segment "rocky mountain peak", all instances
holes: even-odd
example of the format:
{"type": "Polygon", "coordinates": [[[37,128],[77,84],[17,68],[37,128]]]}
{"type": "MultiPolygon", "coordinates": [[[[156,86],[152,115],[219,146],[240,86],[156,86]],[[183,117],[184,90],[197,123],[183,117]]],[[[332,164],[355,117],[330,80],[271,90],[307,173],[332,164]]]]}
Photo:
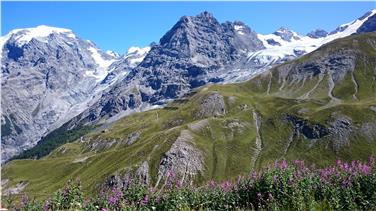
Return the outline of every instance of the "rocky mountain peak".
{"type": "Polygon", "coordinates": [[[374,15],[374,14],[376,11],[376,9],[374,9],[372,10],[367,12],[362,16],[357,19],[357,20],[361,20],[360,21],[365,19],[373,15],[374,15]]]}
{"type": "Polygon", "coordinates": [[[238,35],[243,35],[251,33],[252,31],[247,25],[240,21],[237,21],[231,22],[228,21],[222,24],[222,25],[225,29],[225,30],[229,31],[233,31],[234,32],[238,35]]]}
{"type": "Polygon", "coordinates": [[[329,33],[322,29],[317,29],[312,31],[308,33],[307,32],[307,36],[311,38],[317,38],[326,37],[328,34],[329,33]]]}
{"type": "Polygon", "coordinates": [[[206,54],[205,57],[217,59],[221,54],[215,52],[226,52],[230,54],[237,54],[236,50],[247,51],[251,51],[258,50],[263,48],[262,42],[258,39],[256,34],[250,28],[240,21],[232,22],[227,22],[220,24],[210,12],[203,12],[196,16],[184,16],[160,39],[160,46],[155,48],[162,48],[171,50],[169,56],[192,58],[200,54],[206,54]],[[236,45],[236,47],[229,47],[232,45],[236,45]]]}
{"type": "Polygon", "coordinates": [[[376,9],[375,9],[366,14],[362,19],[358,19],[361,20],[365,20],[361,26],[357,29],[357,33],[362,33],[375,31],[376,29],[376,9]]]}
{"type": "Polygon", "coordinates": [[[360,33],[371,32],[376,30],[376,9],[372,9],[374,10],[369,11],[359,18],[351,22],[338,26],[336,29],[329,33],[329,35],[332,35],[340,33],[348,35],[360,33]]]}
{"type": "Polygon", "coordinates": [[[83,40],[75,36],[71,30],[45,26],[14,30],[1,38],[0,47],[1,51],[2,91],[2,106],[8,108],[2,112],[2,119],[6,120],[2,126],[8,128],[7,132],[2,134],[2,158],[7,159],[25,149],[34,146],[39,139],[49,131],[61,126],[66,121],[83,111],[89,105],[92,98],[106,88],[106,84],[100,85],[99,82],[103,80],[108,73],[108,67],[117,59],[113,56],[103,52],[91,42],[83,40]]]}
{"type": "Polygon", "coordinates": [[[40,41],[46,42],[48,38],[52,35],[57,35],[55,34],[64,35],[68,37],[75,38],[74,34],[71,30],[62,28],[52,27],[44,25],[43,25],[38,26],[33,28],[17,29],[16,29],[9,32],[7,36],[3,37],[2,39],[3,43],[9,39],[16,42],[19,46],[21,46],[26,43],[30,42],[32,39],[36,39],[40,41]]]}
{"type": "Polygon", "coordinates": [[[212,13],[208,12],[209,11],[205,11],[203,12],[202,12],[195,17],[203,18],[212,19],[214,18],[215,19],[212,13]]]}
{"type": "Polygon", "coordinates": [[[275,35],[280,37],[284,40],[290,42],[293,38],[294,40],[298,40],[300,39],[297,33],[285,27],[280,27],[278,30],[273,33],[275,35]]]}
{"type": "Polygon", "coordinates": [[[196,16],[183,16],[160,40],[160,45],[164,47],[172,48],[177,50],[182,49],[186,54],[193,49],[190,49],[190,43],[194,42],[197,38],[201,38],[201,40],[196,40],[199,41],[204,40],[211,37],[207,37],[208,34],[218,34],[221,32],[221,28],[220,24],[213,16],[213,15],[207,12],[204,12],[196,16]]]}

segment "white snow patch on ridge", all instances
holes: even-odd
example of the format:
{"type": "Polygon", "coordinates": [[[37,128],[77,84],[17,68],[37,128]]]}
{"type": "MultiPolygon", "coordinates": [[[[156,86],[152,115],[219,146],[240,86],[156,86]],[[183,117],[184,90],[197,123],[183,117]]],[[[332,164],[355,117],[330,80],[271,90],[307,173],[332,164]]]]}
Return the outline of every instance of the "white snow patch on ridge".
{"type": "Polygon", "coordinates": [[[48,42],[45,38],[54,33],[62,33],[67,35],[68,37],[75,38],[75,36],[71,30],[62,28],[52,27],[44,25],[41,25],[34,28],[16,29],[8,33],[9,34],[5,36],[3,36],[9,39],[12,35],[15,35],[14,39],[16,40],[18,45],[22,45],[32,40],[33,38],[43,42],[48,42]]]}
{"type": "Polygon", "coordinates": [[[92,56],[95,62],[98,64],[99,68],[107,69],[113,62],[115,60],[107,60],[103,58],[96,48],[92,47],[88,47],[90,48],[88,49],[92,54],[92,56]]]}
{"type": "Polygon", "coordinates": [[[281,37],[274,34],[266,34],[268,35],[257,34],[258,39],[260,39],[265,47],[266,48],[256,52],[251,52],[247,55],[249,60],[253,59],[257,59],[261,63],[268,63],[272,64],[273,62],[290,56],[294,57],[299,56],[295,53],[300,52],[309,53],[315,50],[322,45],[339,38],[350,36],[352,34],[356,33],[357,29],[370,17],[376,14],[376,9],[374,9],[367,17],[362,20],[357,19],[349,23],[341,25],[341,27],[347,27],[343,31],[320,38],[313,38],[306,36],[300,36],[293,32],[294,36],[298,37],[300,39],[293,39],[290,41],[283,40],[281,37]],[[272,45],[268,43],[269,39],[273,40],[281,45],[272,45]]]}
{"type": "Polygon", "coordinates": [[[127,53],[124,58],[127,59],[128,59],[129,64],[133,67],[142,62],[145,57],[150,50],[151,49],[149,46],[142,48],[133,46],[129,48],[127,53]]]}
{"type": "Polygon", "coordinates": [[[88,50],[90,51],[95,62],[98,66],[95,72],[91,71],[87,71],[84,73],[88,76],[94,77],[99,81],[103,80],[107,75],[108,73],[108,68],[115,60],[116,59],[112,59],[108,60],[104,59],[98,51],[99,50],[91,46],[88,50]]]}
{"type": "Polygon", "coordinates": [[[149,52],[150,51],[150,47],[149,46],[142,48],[133,46],[129,48],[126,55],[133,54],[145,54],[149,52]]]}
{"type": "Polygon", "coordinates": [[[244,35],[244,32],[241,30],[244,30],[244,26],[238,25],[234,25],[234,28],[237,33],[241,35],[244,35]]]}

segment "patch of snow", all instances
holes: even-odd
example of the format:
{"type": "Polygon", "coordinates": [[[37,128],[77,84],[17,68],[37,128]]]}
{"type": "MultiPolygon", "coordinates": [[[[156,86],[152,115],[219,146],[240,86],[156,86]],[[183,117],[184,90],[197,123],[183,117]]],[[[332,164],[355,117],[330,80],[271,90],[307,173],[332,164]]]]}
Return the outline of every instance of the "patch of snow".
{"type": "Polygon", "coordinates": [[[330,42],[331,41],[335,39],[342,38],[350,35],[354,33],[356,33],[357,29],[366,21],[368,20],[368,18],[376,14],[376,9],[373,9],[371,12],[367,17],[362,20],[356,19],[356,20],[346,24],[341,25],[341,27],[346,27],[346,29],[341,32],[338,32],[334,34],[328,36],[323,39],[324,43],[330,42]]]}
{"type": "Polygon", "coordinates": [[[99,81],[103,80],[107,75],[108,73],[108,68],[115,60],[116,59],[112,59],[108,60],[104,59],[97,49],[91,46],[88,50],[90,51],[95,62],[98,66],[95,72],[91,71],[86,71],[85,73],[87,76],[94,77],[99,81]]]}
{"type": "Polygon", "coordinates": [[[252,60],[257,61],[266,65],[276,63],[274,62],[284,58],[291,57],[293,58],[301,55],[296,54],[299,52],[309,53],[315,50],[322,45],[339,38],[342,38],[350,35],[356,32],[359,27],[373,15],[376,14],[376,9],[371,11],[370,15],[362,20],[358,19],[349,23],[341,25],[341,27],[347,27],[343,31],[320,38],[311,38],[307,36],[299,36],[297,33],[293,32],[294,36],[298,37],[300,39],[293,39],[289,42],[284,40],[280,37],[274,34],[269,34],[265,35],[261,34],[257,34],[258,39],[260,39],[265,47],[265,49],[260,50],[256,52],[250,52],[248,55],[248,60],[252,60]],[[276,46],[270,45],[267,40],[271,39],[281,44],[281,46],[276,46]]]}
{"type": "Polygon", "coordinates": [[[237,33],[241,35],[244,35],[243,29],[244,31],[244,26],[240,25],[234,25],[234,28],[237,33]]]}
{"type": "Polygon", "coordinates": [[[117,52],[109,50],[107,50],[106,53],[107,54],[115,58],[116,58],[120,56],[117,52]]]}
{"type": "Polygon", "coordinates": [[[99,49],[97,49],[93,47],[89,47],[88,51],[89,50],[92,54],[92,57],[97,64],[98,64],[99,68],[101,68],[105,69],[109,67],[112,63],[115,60],[107,60],[102,57],[98,50],[99,49]]]}
{"type": "Polygon", "coordinates": [[[76,37],[70,29],[66,29],[62,28],[52,27],[44,25],[41,25],[34,28],[17,29],[13,30],[8,33],[9,38],[13,35],[18,45],[22,46],[23,44],[27,43],[33,39],[33,38],[43,42],[48,42],[45,38],[54,33],[61,34],[65,34],[69,37],[72,38],[76,38],[76,37]]]}
{"type": "Polygon", "coordinates": [[[150,47],[149,46],[142,48],[133,46],[129,48],[126,55],[133,54],[145,54],[149,52],[150,51],[150,47]]]}
{"type": "Polygon", "coordinates": [[[127,59],[131,67],[133,67],[137,65],[142,62],[145,57],[150,50],[151,49],[149,46],[142,48],[133,46],[129,48],[127,54],[123,57],[126,59],[127,59]]]}

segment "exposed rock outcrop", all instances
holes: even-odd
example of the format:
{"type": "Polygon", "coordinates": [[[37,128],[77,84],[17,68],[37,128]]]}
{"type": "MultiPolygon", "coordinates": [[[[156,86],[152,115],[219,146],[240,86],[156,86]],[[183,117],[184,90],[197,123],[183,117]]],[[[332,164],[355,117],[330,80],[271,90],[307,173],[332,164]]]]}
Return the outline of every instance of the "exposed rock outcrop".
{"type": "Polygon", "coordinates": [[[311,123],[307,120],[291,115],[286,115],[285,119],[293,125],[294,133],[299,136],[299,134],[302,134],[305,138],[310,139],[319,139],[324,137],[328,135],[329,134],[329,130],[323,125],[319,124],[313,124],[311,123]]]}
{"type": "Polygon", "coordinates": [[[130,133],[127,137],[126,144],[129,145],[133,144],[134,143],[139,139],[140,133],[138,132],[134,132],[130,133]]]}
{"type": "MultiPolygon", "coordinates": [[[[22,181],[18,183],[14,186],[6,188],[2,190],[2,194],[7,195],[13,195],[23,193],[21,192],[25,189],[28,184],[27,182],[22,181]]],[[[2,183],[2,187],[3,189],[3,185],[2,183]]],[[[5,183],[4,185],[6,185],[5,183]]]]}
{"type": "Polygon", "coordinates": [[[139,184],[148,186],[150,183],[149,166],[148,161],[145,161],[135,168],[138,168],[136,169],[132,169],[128,168],[125,170],[118,172],[115,173],[115,174],[108,177],[104,184],[105,188],[110,188],[127,189],[130,185],[139,184]]]}
{"type": "Polygon", "coordinates": [[[160,163],[158,171],[158,180],[156,186],[158,186],[164,179],[173,174],[177,177],[183,181],[188,178],[189,179],[193,179],[199,173],[204,170],[204,156],[202,152],[195,146],[191,132],[187,130],[182,130],[180,135],[171,147],[165,154],[160,163]]]}
{"type": "Polygon", "coordinates": [[[374,122],[367,122],[362,124],[359,130],[360,134],[365,137],[370,141],[376,141],[376,123],[374,122]]]}
{"type": "Polygon", "coordinates": [[[217,92],[213,92],[208,95],[202,97],[199,107],[200,107],[198,113],[196,114],[196,118],[201,118],[216,117],[223,116],[225,113],[225,104],[224,97],[218,93],[217,92]]]}
{"type": "Polygon", "coordinates": [[[351,118],[343,115],[332,114],[332,120],[330,120],[329,124],[330,138],[332,141],[333,145],[333,149],[337,152],[342,148],[349,145],[349,143],[350,137],[355,128],[352,124],[352,122],[351,118]]]}
{"type": "Polygon", "coordinates": [[[89,140],[86,145],[87,150],[95,152],[99,152],[110,148],[118,144],[119,142],[118,140],[114,139],[110,140],[102,139],[99,138],[94,140],[89,140]]]}

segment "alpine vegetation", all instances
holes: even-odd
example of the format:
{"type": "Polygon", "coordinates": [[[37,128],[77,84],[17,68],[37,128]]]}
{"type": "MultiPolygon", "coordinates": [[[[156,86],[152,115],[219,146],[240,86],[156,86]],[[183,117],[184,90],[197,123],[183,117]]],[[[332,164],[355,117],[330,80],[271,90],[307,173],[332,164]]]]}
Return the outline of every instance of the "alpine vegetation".
{"type": "Polygon", "coordinates": [[[253,171],[248,174],[240,175],[235,179],[218,182],[212,181],[202,186],[196,186],[183,182],[173,171],[169,172],[165,183],[161,186],[155,187],[146,185],[136,177],[130,177],[128,182],[121,188],[116,187],[102,188],[95,196],[85,197],[83,193],[81,183],[86,183],[78,178],[74,180],[69,180],[63,188],[44,200],[34,200],[23,194],[20,202],[13,203],[12,196],[7,196],[8,207],[17,210],[136,210],[372,210],[376,209],[376,177],[375,158],[370,157],[368,162],[354,161],[350,163],[339,160],[333,165],[322,168],[316,168],[312,165],[306,165],[304,161],[298,159],[289,164],[286,160],[277,161],[260,171],[253,171]]]}

